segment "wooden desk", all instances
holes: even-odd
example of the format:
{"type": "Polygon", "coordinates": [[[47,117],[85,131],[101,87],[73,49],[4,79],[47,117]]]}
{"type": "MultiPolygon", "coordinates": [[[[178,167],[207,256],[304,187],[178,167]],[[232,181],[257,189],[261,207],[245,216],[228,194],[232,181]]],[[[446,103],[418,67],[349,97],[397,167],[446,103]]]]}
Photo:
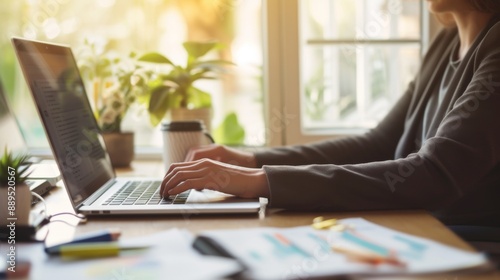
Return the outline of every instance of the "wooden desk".
{"type": "MultiPolygon", "coordinates": [[[[55,223],[51,226],[49,238],[58,239],[70,239],[74,233],[83,233],[111,227],[121,228],[124,238],[144,235],[173,228],[184,228],[196,233],[204,230],[215,229],[262,227],[284,227],[301,226],[311,224],[313,218],[319,216],[340,218],[355,217],[362,217],[377,224],[407,233],[437,241],[461,249],[472,251],[471,247],[450,231],[441,223],[425,211],[383,211],[343,213],[337,212],[310,212],[312,213],[273,210],[267,210],[258,214],[232,215],[160,215],[116,217],[90,217],[88,224],[80,225],[75,229],[63,223],[55,223]]],[[[154,177],[163,176],[163,165],[159,162],[147,161],[149,162],[134,162],[131,168],[118,170],[118,176],[135,176],[154,177]]],[[[49,213],[55,213],[65,211],[73,211],[71,205],[63,188],[57,188],[46,198],[49,213]]],[[[427,277],[423,279],[493,279],[500,280],[500,272],[493,272],[485,274],[468,276],[453,274],[427,277]]],[[[75,218],[65,217],[64,219],[70,223],[75,223],[75,218]]],[[[36,206],[41,209],[41,204],[36,206]]]]}

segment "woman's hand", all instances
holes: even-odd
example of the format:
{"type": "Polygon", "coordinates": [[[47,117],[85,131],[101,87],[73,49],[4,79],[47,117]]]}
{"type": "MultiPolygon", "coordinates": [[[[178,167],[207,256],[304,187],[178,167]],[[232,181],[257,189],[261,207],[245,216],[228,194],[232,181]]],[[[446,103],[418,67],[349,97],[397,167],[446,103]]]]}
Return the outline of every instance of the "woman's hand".
{"type": "Polygon", "coordinates": [[[251,153],[238,150],[215,144],[203,146],[190,149],[186,157],[185,161],[189,162],[206,158],[229,164],[234,165],[245,167],[253,168],[257,167],[255,156],[251,153]]]}
{"type": "Polygon", "coordinates": [[[161,185],[160,193],[164,197],[171,195],[175,195],[190,189],[210,189],[245,198],[268,197],[269,193],[268,181],[265,172],[261,169],[241,167],[209,159],[204,159],[191,162],[175,163],[171,165],[161,185]]]}

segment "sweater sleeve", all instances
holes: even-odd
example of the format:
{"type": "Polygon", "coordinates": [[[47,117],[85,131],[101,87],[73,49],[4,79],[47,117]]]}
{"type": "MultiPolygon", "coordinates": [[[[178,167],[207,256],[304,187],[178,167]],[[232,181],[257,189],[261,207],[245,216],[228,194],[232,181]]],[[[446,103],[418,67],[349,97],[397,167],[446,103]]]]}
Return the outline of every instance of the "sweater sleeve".
{"type": "MultiPolygon", "coordinates": [[[[469,62],[475,64],[469,68],[469,82],[463,94],[454,102],[440,124],[434,137],[428,139],[417,152],[396,160],[386,160],[357,164],[317,164],[305,166],[263,166],[268,178],[270,189],[270,206],[283,208],[348,210],[373,209],[420,208],[435,210],[443,207],[477,190],[476,188],[489,172],[495,169],[500,159],[500,72],[500,52],[495,41],[499,32],[492,36],[487,36],[479,46],[475,56],[469,62]]],[[[379,148],[385,136],[372,134],[370,137],[360,138],[356,144],[349,144],[349,149],[368,143],[376,143],[374,150],[379,148]]],[[[392,118],[404,118],[399,110],[404,110],[407,100],[398,106],[392,118]]],[[[359,148],[368,151],[371,155],[365,159],[383,155],[371,149],[359,148]]],[[[323,163],[327,163],[329,158],[318,151],[314,158],[321,158],[323,163]]],[[[401,126],[400,122],[389,119],[384,122],[401,126]]],[[[340,147],[341,144],[328,143],[322,147],[340,147]]],[[[340,148],[331,148],[335,152],[339,152],[340,148]]],[[[389,142],[393,145],[392,133],[389,142]]]]}

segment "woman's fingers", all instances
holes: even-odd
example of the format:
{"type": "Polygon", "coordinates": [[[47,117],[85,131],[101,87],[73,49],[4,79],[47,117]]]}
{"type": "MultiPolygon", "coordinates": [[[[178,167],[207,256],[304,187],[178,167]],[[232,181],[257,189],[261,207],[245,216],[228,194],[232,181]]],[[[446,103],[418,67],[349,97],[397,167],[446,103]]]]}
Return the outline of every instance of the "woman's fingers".
{"type": "Polygon", "coordinates": [[[196,147],[189,150],[185,160],[187,162],[203,159],[211,159],[217,161],[250,168],[256,168],[257,164],[255,156],[253,153],[234,149],[224,146],[215,144],[211,144],[211,145],[196,147]]]}
{"type": "Polygon", "coordinates": [[[163,197],[167,197],[171,195],[176,195],[181,193],[185,191],[193,188],[192,186],[195,184],[201,184],[204,179],[202,178],[199,178],[195,179],[191,179],[184,181],[183,180],[180,184],[176,185],[166,193],[163,194],[163,197]]]}
{"type": "MultiPolygon", "coordinates": [[[[207,168],[193,169],[189,169],[185,168],[173,173],[173,174],[168,180],[165,185],[166,186],[162,193],[164,197],[165,196],[171,195],[170,191],[174,188],[181,184],[182,184],[187,180],[194,178],[205,178],[208,172],[207,173],[207,168]]],[[[199,189],[200,184],[194,187],[199,189]]]]}
{"type": "Polygon", "coordinates": [[[197,161],[172,164],[161,185],[160,194],[165,197],[172,195],[178,194],[189,189],[208,189],[215,190],[247,198],[260,196],[267,197],[269,196],[267,177],[263,169],[259,169],[242,167],[207,159],[203,159],[197,161]]]}
{"type": "MultiPolygon", "coordinates": [[[[177,185],[188,179],[198,177],[206,177],[210,172],[210,167],[215,165],[213,160],[203,159],[197,161],[191,162],[175,163],[170,166],[169,170],[164,178],[160,188],[160,193],[164,196],[169,196],[168,192],[177,185]]],[[[197,189],[202,189],[206,187],[202,185],[193,187],[197,189]]]]}
{"type": "MultiPolygon", "coordinates": [[[[234,166],[211,160],[205,159],[192,162],[173,164],[170,168],[161,185],[160,194],[164,197],[171,195],[177,194],[188,189],[207,189],[223,191],[222,189],[225,189],[228,185],[233,176],[239,172],[240,167],[234,166]]],[[[231,193],[236,190],[225,190],[224,191],[231,193]]]]}
{"type": "Polygon", "coordinates": [[[175,163],[171,164],[167,172],[164,177],[164,180],[168,179],[167,180],[177,172],[183,169],[188,168],[193,168],[202,164],[202,163],[207,160],[197,160],[199,161],[187,162],[175,163]]]}
{"type": "Polygon", "coordinates": [[[212,145],[203,146],[191,148],[188,152],[186,156],[185,161],[188,162],[206,158],[218,160],[220,156],[218,152],[218,147],[220,146],[216,145],[212,144],[212,145]]]}

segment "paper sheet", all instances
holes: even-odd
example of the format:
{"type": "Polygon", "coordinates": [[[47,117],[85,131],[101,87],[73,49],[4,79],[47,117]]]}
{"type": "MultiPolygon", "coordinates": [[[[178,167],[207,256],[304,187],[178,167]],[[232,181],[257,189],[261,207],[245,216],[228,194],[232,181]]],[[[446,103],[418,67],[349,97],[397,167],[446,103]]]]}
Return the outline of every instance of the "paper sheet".
{"type": "Polygon", "coordinates": [[[354,227],[356,232],[397,252],[398,256],[407,264],[404,268],[388,264],[373,265],[349,260],[345,254],[335,252],[331,249],[331,245],[337,242],[343,242],[342,233],[328,230],[316,230],[309,226],[290,228],[261,228],[234,230],[221,230],[205,232],[201,234],[213,238],[250,268],[246,274],[249,278],[262,279],[289,279],[331,275],[340,275],[412,274],[440,272],[477,267],[487,263],[486,258],[482,255],[452,248],[426,239],[420,238],[385,228],[359,218],[339,220],[344,224],[354,227]]]}
{"type": "Polygon", "coordinates": [[[60,279],[83,280],[92,279],[101,280],[148,279],[219,279],[237,272],[241,270],[240,265],[235,261],[223,258],[202,256],[191,247],[193,237],[191,233],[185,230],[173,229],[151,235],[120,241],[121,244],[139,246],[152,246],[148,249],[143,251],[124,252],[118,257],[68,261],[57,257],[49,257],[44,253],[42,244],[27,244],[19,245],[18,252],[18,258],[31,261],[31,268],[30,279],[60,279]]]}

